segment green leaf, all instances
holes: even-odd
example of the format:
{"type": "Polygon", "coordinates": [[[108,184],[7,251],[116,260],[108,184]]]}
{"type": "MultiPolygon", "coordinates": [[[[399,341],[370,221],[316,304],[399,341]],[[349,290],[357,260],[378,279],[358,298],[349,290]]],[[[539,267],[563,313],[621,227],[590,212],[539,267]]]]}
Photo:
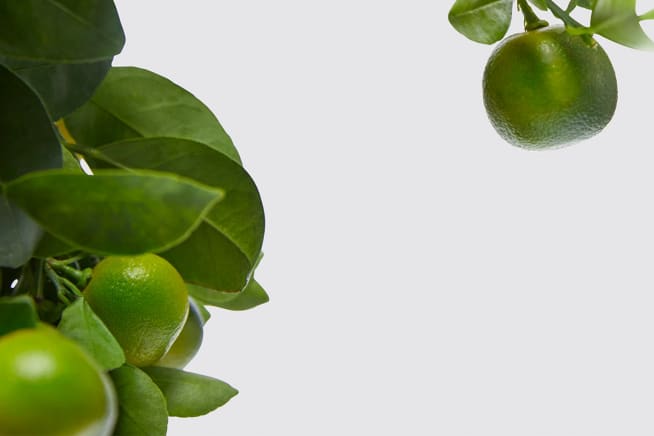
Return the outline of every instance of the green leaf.
{"type": "Polygon", "coordinates": [[[598,34],[617,43],[630,47],[640,49],[654,49],[654,42],[649,38],[640,25],[640,19],[636,13],[636,0],[597,0],[591,16],[591,28],[593,32],[598,34]]]}
{"type": "Polygon", "coordinates": [[[241,163],[238,154],[231,140],[216,118],[207,107],[190,93],[167,79],[149,71],[133,67],[113,67],[89,102],[67,117],[65,121],[71,134],[79,144],[94,147],[127,139],[143,137],[172,137],[191,140],[205,144],[225,154],[235,161],[241,163]]]}
{"type": "Polygon", "coordinates": [[[38,321],[38,317],[33,299],[26,295],[11,297],[0,297],[0,336],[4,335],[11,332],[19,329],[36,327],[38,321]]]}
{"type": "Polygon", "coordinates": [[[117,368],[125,363],[125,355],[120,345],[108,329],[83,298],[78,298],[75,302],[64,310],[58,328],[63,334],[80,344],[96,361],[104,370],[109,370],[117,368]]]}
{"type": "Polygon", "coordinates": [[[33,253],[33,257],[44,259],[50,257],[54,257],[59,256],[76,251],[76,248],[47,232],[44,232],[33,253]]]}
{"type": "Polygon", "coordinates": [[[168,174],[145,171],[136,173],[114,170],[97,171],[93,176],[82,175],[64,170],[52,170],[26,175],[6,185],[7,197],[26,211],[49,232],[66,243],[93,253],[108,255],[115,254],[129,255],[166,250],[185,239],[198,225],[215,204],[222,198],[222,192],[183,178],[168,174]]]}
{"type": "Polygon", "coordinates": [[[165,398],[161,391],[148,375],[138,368],[129,365],[125,365],[109,373],[118,396],[119,410],[118,419],[112,436],[166,436],[168,417],[165,398]]]}
{"type": "Polygon", "coordinates": [[[41,236],[42,232],[37,223],[20,209],[11,203],[4,195],[0,195],[0,266],[5,266],[15,268],[26,263],[32,256],[41,236]]]}
{"type": "Polygon", "coordinates": [[[202,325],[206,325],[206,324],[209,320],[211,318],[211,314],[203,304],[191,297],[190,298],[196,306],[198,308],[202,322],[202,325]]]}
{"type": "Polygon", "coordinates": [[[204,304],[219,307],[230,310],[238,311],[247,310],[268,302],[269,296],[260,284],[253,279],[251,279],[248,284],[242,291],[235,293],[222,292],[191,285],[187,285],[189,292],[195,299],[204,304]]]}
{"type": "Polygon", "coordinates": [[[39,94],[52,119],[56,120],[78,108],[90,98],[97,87],[101,83],[111,66],[112,58],[89,63],[56,64],[37,61],[31,61],[0,57],[0,63],[6,66],[27,83],[39,94]]]}
{"type": "MultiPolygon", "coordinates": [[[[161,254],[171,262],[187,281],[201,286],[219,290],[237,291],[243,288],[260,252],[264,235],[264,212],[260,196],[255,183],[244,169],[230,158],[204,144],[182,139],[165,138],[143,138],[118,142],[87,150],[94,156],[114,165],[135,169],[149,169],[174,173],[197,181],[203,184],[223,189],[226,197],[211,210],[200,227],[183,243],[161,254]]],[[[96,166],[104,164],[96,161],[96,166]]]]}
{"type": "Polygon", "coordinates": [[[548,9],[545,0],[530,0],[528,1],[539,9],[544,11],[548,9]]]}
{"type": "Polygon", "coordinates": [[[226,383],[213,378],[176,369],[160,367],[150,367],[143,369],[161,390],[166,399],[169,416],[186,417],[194,417],[206,414],[225,404],[239,392],[226,383]]]}
{"type": "Polygon", "coordinates": [[[596,4],[597,0],[576,0],[576,5],[583,8],[591,10],[594,9],[596,4]]]}
{"type": "Polygon", "coordinates": [[[60,145],[53,126],[49,117],[39,98],[28,85],[6,68],[0,65],[0,122],[0,134],[2,138],[2,159],[0,159],[0,183],[9,181],[29,172],[43,169],[58,168],[62,167],[62,157],[60,145]]]}
{"type": "Polygon", "coordinates": [[[0,3],[0,15],[2,22],[0,29],[0,55],[28,60],[60,63],[102,60],[113,56],[121,51],[125,41],[123,31],[113,1],[109,0],[5,0],[0,3]]]}
{"type": "Polygon", "coordinates": [[[512,13],[513,0],[457,0],[449,12],[448,18],[451,24],[455,29],[468,38],[474,41],[486,44],[492,44],[502,39],[508,30],[511,21],[512,13]]]}
{"type": "MultiPolygon", "coordinates": [[[[58,140],[50,120],[37,95],[19,78],[3,66],[0,66],[0,136],[2,140],[2,159],[0,159],[0,185],[32,171],[51,168],[58,168],[62,166],[62,155],[58,140]]],[[[7,199],[3,189],[0,193],[0,266],[16,267],[22,265],[30,258],[41,235],[41,231],[38,225],[14,204],[7,199]]]]}

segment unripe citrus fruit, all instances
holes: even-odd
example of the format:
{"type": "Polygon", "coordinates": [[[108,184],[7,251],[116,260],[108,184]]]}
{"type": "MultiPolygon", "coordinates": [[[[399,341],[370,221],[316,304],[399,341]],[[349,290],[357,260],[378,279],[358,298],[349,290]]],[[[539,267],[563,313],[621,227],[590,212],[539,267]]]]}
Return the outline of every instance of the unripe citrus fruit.
{"type": "Polygon", "coordinates": [[[612,118],[617,104],[617,82],[612,64],[603,49],[594,41],[571,35],[564,28],[550,27],[511,36],[500,43],[491,56],[484,71],[483,84],[484,103],[491,122],[497,131],[507,142],[520,147],[538,149],[559,146],[588,138],[600,132],[612,118]]]}
{"type": "Polygon", "coordinates": [[[166,353],[179,334],[186,320],[188,311],[188,293],[184,281],[174,267],[164,259],[154,254],[146,254],[138,256],[113,256],[105,258],[94,268],[92,278],[84,292],[84,296],[93,310],[102,320],[123,348],[128,362],[136,366],[146,366],[154,364],[166,353]]]}
{"type": "Polygon", "coordinates": [[[180,334],[163,358],[154,365],[159,366],[175,368],[181,369],[186,366],[193,358],[197,353],[202,343],[203,335],[203,321],[197,304],[192,300],[190,300],[190,308],[187,320],[180,334]]]}
{"type": "Polygon", "coordinates": [[[18,330],[0,337],[0,436],[29,435],[76,436],[107,436],[112,434],[117,415],[116,397],[111,382],[95,363],[79,346],[50,327],[41,326],[37,328],[18,330]]]}

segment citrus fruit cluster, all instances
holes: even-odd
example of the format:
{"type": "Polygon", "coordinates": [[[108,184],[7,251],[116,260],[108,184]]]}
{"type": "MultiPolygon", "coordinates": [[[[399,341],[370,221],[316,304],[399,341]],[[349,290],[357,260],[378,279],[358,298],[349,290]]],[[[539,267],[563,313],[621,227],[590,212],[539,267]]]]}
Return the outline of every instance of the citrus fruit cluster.
{"type": "MultiPolygon", "coordinates": [[[[117,428],[120,395],[115,384],[122,380],[122,374],[105,371],[104,358],[96,360],[87,342],[70,327],[72,317],[65,311],[72,310],[75,304],[89,308],[82,316],[85,328],[94,323],[119,345],[118,353],[123,355],[128,368],[143,368],[145,373],[181,369],[195,356],[202,342],[204,321],[201,306],[190,297],[183,279],[169,262],[153,253],[136,256],[111,256],[103,259],[93,268],[90,279],[76,302],[64,311],[58,329],[41,322],[23,328],[19,325],[12,331],[0,336],[0,436],[31,435],[65,435],[104,436],[130,433],[117,428]],[[66,336],[71,333],[75,341],[66,336]]],[[[89,277],[80,271],[52,264],[71,279],[89,277]]],[[[28,297],[14,302],[31,304],[28,297]]],[[[19,304],[15,304],[12,310],[23,310],[19,304]]],[[[100,341],[90,343],[102,348],[100,341]]]]}

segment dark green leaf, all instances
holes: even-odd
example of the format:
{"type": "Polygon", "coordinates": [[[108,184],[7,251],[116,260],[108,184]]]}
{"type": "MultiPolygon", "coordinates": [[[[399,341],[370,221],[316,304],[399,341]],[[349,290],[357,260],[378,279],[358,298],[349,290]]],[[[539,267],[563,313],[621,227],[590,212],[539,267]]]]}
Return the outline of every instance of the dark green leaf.
{"type": "Polygon", "coordinates": [[[251,279],[246,287],[241,292],[231,293],[222,292],[191,285],[187,285],[189,292],[195,299],[204,304],[219,307],[230,310],[240,311],[250,309],[265,303],[269,301],[269,296],[261,286],[255,279],[251,279]]]}
{"type": "Polygon", "coordinates": [[[15,268],[27,262],[32,256],[36,246],[41,236],[42,232],[37,223],[20,209],[11,203],[4,195],[0,195],[0,266],[5,266],[15,268]]]}
{"type": "Polygon", "coordinates": [[[124,365],[110,373],[118,396],[119,410],[118,419],[112,436],[166,436],[168,417],[165,398],[161,391],[148,375],[138,368],[128,365],[124,365]]]}
{"type": "Polygon", "coordinates": [[[82,175],[64,170],[55,170],[29,174],[6,185],[7,197],[25,210],[49,232],[66,243],[93,253],[104,254],[135,254],[165,250],[187,238],[221,197],[223,192],[186,179],[168,174],[145,171],[136,173],[114,170],[99,171],[93,176],[82,175]]]}
{"type": "MultiPolygon", "coordinates": [[[[4,67],[0,66],[0,136],[2,140],[2,157],[0,161],[0,183],[9,181],[29,172],[43,169],[62,167],[62,156],[58,140],[50,120],[37,95],[20,79],[4,67]]],[[[30,257],[41,235],[40,227],[14,204],[7,199],[3,190],[0,194],[0,266],[16,267],[25,263],[30,257]]]]}
{"type": "Polygon", "coordinates": [[[33,256],[39,258],[43,259],[62,255],[76,251],[76,248],[57,238],[48,232],[44,232],[42,237],[33,253],[33,256]]]}
{"type": "Polygon", "coordinates": [[[487,44],[492,44],[502,39],[508,30],[511,21],[512,13],[513,0],[456,0],[448,15],[449,20],[451,24],[455,29],[468,38],[474,41],[487,44]]]}
{"type": "Polygon", "coordinates": [[[255,183],[241,166],[223,154],[201,143],[174,138],[142,138],[114,143],[89,150],[95,156],[122,167],[154,170],[174,173],[224,190],[226,198],[212,209],[194,235],[168,252],[162,253],[176,268],[188,282],[218,290],[239,290],[244,286],[248,276],[260,252],[264,234],[264,215],[262,203],[255,183]]]}
{"type": "Polygon", "coordinates": [[[125,356],[121,347],[114,337],[101,320],[96,315],[88,304],[83,298],[79,298],[71,305],[64,310],[58,328],[63,334],[79,343],[96,361],[104,370],[109,370],[117,368],[125,363],[125,356]]]}
{"type": "Polygon", "coordinates": [[[591,16],[591,28],[593,32],[598,34],[617,43],[633,48],[644,49],[654,49],[654,42],[649,38],[640,25],[640,19],[636,13],[636,0],[597,0],[591,16]]]}
{"type": "Polygon", "coordinates": [[[124,34],[113,1],[109,0],[2,0],[0,4],[0,15],[2,22],[0,29],[0,55],[29,60],[59,63],[103,60],[120,52],[124,44],[124,34]]]}
{"type": "Polygon", "coordinates": [[[172,368],[156,367],[143,368],[162,391],[166,399],[169,416],[194,417],[206,414],[225,404],[239,392],[226,383],[213,378],[172,368]]]}
{"type": "Polygon", "coordinates": [[[529,0],[531,4],[532,4],[538,8],[539,9],[544,11],[548,9],[545,0],[529,0]]]}
{"type": "Polygon", "coordinates": [[[78,108],[90,98],[97,87],[102,81],[111,66],[112,58],[90,63],[55,64],[43,62],[22,60],[4,57],[0,57],[0,63],[5,65],[26,82],[39,94],[52,119],[56,120],[78,108]]]}
{"type": "Polygon", "coordinates": [[[206,106],[187,91],[165,78],[149,71],[133,67],[113,67],[89,102],[66,118],[66,123],[72,135],[79,144],[89,146],[98,146],[122,140],[143,137],[173,137],[191,140],[205,144],[225,154],[235,161],[240,162],[238,154],[231,140],[216,118],[206,106]]]}
{"type": "Polygon", "coordinates": [[[230,239],[205,219],[190,236],[181,243],[161,253],[162,257],[166,258],[182,275],[187,282],[217,290],[228,292],[237,292],[245,286],[248,274],[251,270],[251,264],[230,239]]]}
{"type": "Polygon", "coordinates": [[[38,317],[33,299],[26,295],[11,297],[0,297],[0,336],[19,329],[36,327],[38,321],[38,317]]]}
{"type": "Polygon", "coordinates": [[[9,181],[29,172],[43,169],[58,168],[62,167],[62,157],[60,145],[53,126],[39,98],[28,85],[3,66],[0,67],[0,134],[2,141],[2,159],[0,159],[0,183],[9,181]]]}

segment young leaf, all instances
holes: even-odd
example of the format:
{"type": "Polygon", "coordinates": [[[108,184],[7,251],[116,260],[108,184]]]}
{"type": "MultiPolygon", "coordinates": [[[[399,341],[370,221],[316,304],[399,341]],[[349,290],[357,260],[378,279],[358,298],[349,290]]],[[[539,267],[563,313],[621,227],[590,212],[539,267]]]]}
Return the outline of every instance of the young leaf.
{"type": "Polygon", "coordinates": [[[592,31],[602,36],[615,42],[629,47],[641,49],[654,49],[654,42],[649,38],[640,25],[640,19],[636,13],[636,0],[597,0],[591,16],[591,27],[592,31]]]}
{"type": "Polygon", "coordinates": [[[79,343],[96,361],[104,370],[111,370],[122,366],[125,362],[125,356],[121,347],[114,337],[97,315],[93,311],[84,298],[78,298],[75,302],[64,310],[58,328],[63,334],[79,343]]]}
{"type": "Polygon", "coordinates": [[[0,3],[0,15],[2,22],[0,29],[0,55],[14,57],[19,59],[60,63],[103,60],[121,52],[125,39],[119,18],[112,0],[87,0],[83,1],[67,0],[5,0],[0,3]]]}
{"type": "Polygon", "coordinates": [[[168,417],[165,398],[161,391],[148,375],[138,368],[128,365],[124,365],[110,373],[118,397],[119,409],[118,419],[112,436],[166,436],[168,417]]]}
{"type": "Polygon", "coordinates": [[[255,183],[244,169],[230,158],[208,146],[197,142],[175,138],[141,138],[113,143],[89,150],[90,154],[104,160],[96,162],[96,167],[110,162],[123,167],[138,169],[150,169],[174,173],[224,190],[225,198],[208,213],[204,222],[189,239],[161,255],[170,261],[188,282],[218,290],[240,290],[245,284],[248,276],[260,252],[264,234],[264,212],[260,196],[255,183]]]}
{"type": "Polygon", "coordinates": [[[49,232],[66,243],[90,252],[109,255],[114,254],[128,255],[165,250],[185,239],[199,224],[209,211],[222,197],[222,192],[186,179],[169,174],[146,171],[135,173],[113,170],[98,171],[92,176],[82,175],[64,170],[53,170],[28,174],[6,185],[6,196],[26,211],[49,232]]]}
{"type": "Polygon", "coordinates": [[[11,297],[0,297],[0,336],[19,329],[36,327],[38,321],[38,317],[33,299],[26,295],[11,297]]]}
{"type": "Polygon", "coordinates": [[[186,417],[194,417],[206,414],[225,404],[233,397],[238,394],[238,391],[226,383],[213,378],[172,368],[158,367],[151,367],[143,369],[161,390],[166,399],[169,416],[186,417]]]}
{"type": "Polygon", "coordinates": [[[448,15],[449,22],[455,29],[468,38],[474,41],[486,44],[492,44],[502,39],[508,30],[511,21],[512,13],[513,0],[456,0],[448,15]]]}
{"type": "Polygon", "coordinates": [[[52,119],[56,120],[76,109],[88,100],[111,67],[112,58],[89,63],[58,64],[23,60],[4,57],[0,57],[0,63],[6,66],[27,83],[39,94],[52,119]]]}
{"type": "Polygon", "coordinates": [[[68,116],[65,121],[70,132],[79,144],[94,147],[126,139],[145,137],[172,137],[186,139],[206,144],[240,163],[238,153],[231,140],[211,111],[190,93],[167,79],[149,71],[133,67],[113,67],[89,102],[68,116]]]}

